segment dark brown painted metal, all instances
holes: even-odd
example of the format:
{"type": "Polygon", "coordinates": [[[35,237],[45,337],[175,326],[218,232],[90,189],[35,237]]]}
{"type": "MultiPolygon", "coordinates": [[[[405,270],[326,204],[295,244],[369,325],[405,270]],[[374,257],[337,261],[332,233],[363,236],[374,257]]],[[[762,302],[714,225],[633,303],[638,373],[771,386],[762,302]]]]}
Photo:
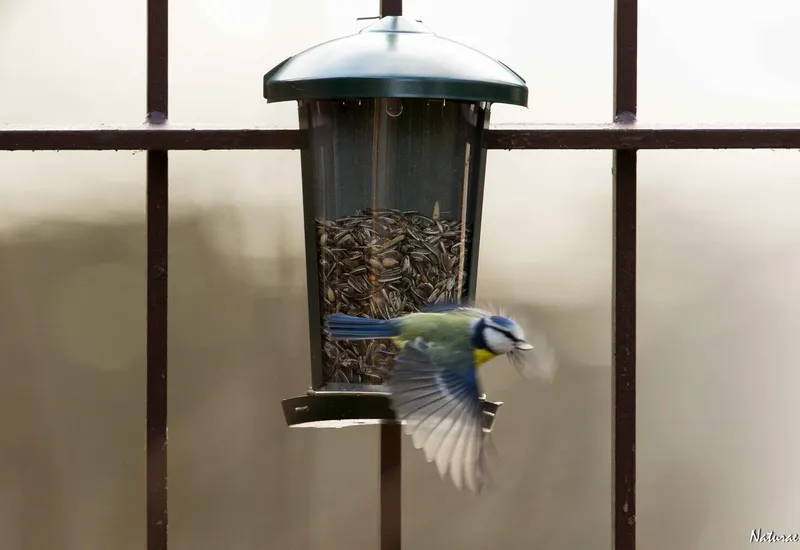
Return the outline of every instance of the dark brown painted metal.
{"type": "Polygon", "coordinates": [[[381,17],[392,16],[402,16],[402,0],[380,0],[380,13],[381,17]]]}
{"type": "Polygon", "coordinates": [[[401,497],[402,493],[402,427],[399,423],[381,424],[380,459],[380,550],[401,550],[402,535],[401,531],[402,523],[401,497]]]}
{"type": "Polygon", "coordinates": [[[147,159],[147,387],[147,550],[167,550],[167,505],[167,273],[168,239],[167,230],[168,204],[167,151],[149,151],[147,159]]]}
{"type": "Polygon", "coordinates": [[[800,125],[774,124],[747,127],[699,125],[685,126],[661,126],[638,123],[632,124],[577,124],[573,125],[551,124],[529,125],[495,125],[487,134],[488,149],[560,149],[590,150],[595,149],[638,150],[693,149],[800,149],[800,125]]]}
{"type": "MultiPolygon", "coordinates": [[[[402,482],[403,468],[403,432],[401,424],[381,424],[381,550],[400,550],[402,546],[403,504],[403,486],[402,482]]],[[[381,18],[393,15],[403,15],[403,0],[381,0],[380,9],[381,18]]]]}
{"type": "Polygon", "coordinates": [[[614,425],[613,430],[614,542],[614,550],[635,550],[636,412],[636,222],[637,210],[636,177],[636,151],[616,151],[614,155],[613,272],[612,354],[614,425]]]}
{"type": "MultiPolygon", "coordinates": [[[[643,124],[609,124],[579,124],[495,125],[487,133],[487,148],[495,150],[524,150],[531,149],[554,150],[615,150],[714,149],[800,149],[800,125],[775,124],[748,127],[726,126],[655,126],[643,124]]],[[[189,126],[173,125],[161,127],[144,125],[129,127],[102,127],[82,129],[40,129],[0,127],[0,150],[279,150],[297,150],[303,148],[307,137],[298,129],[193,128],[189,126]]]]}
{"type": "MultiPolygon", "coordinates": [[[[393,424],[382,424],[380,431],[380,550],[401,550],[402,542],[402,426],[398,423],[393,424]]],[[[380,0],[380,16],[402,16],[402,0],[380,0]]]]}
{"type": "Polygon", "coordinates": [[[208,150],[273,149],[277,150],[302,149],[306,135],[297,129],[246,129],[232,128],[196,129],[189,126],[155,126],[147,124],[142,126],[100,127],[81,129],[40,129],[0,127],[0,150],[208,150]]]}
{"type": "MultiPolygon", "coordinates": [[[[147,144],[147,181],[146,185],[147,235],[147,395],[146,399],[147,449],[146,467],[147,489],[147,550],[168,550],[167,442],[167,416],[168,286],[168,150],[158,150],[152,142],[147,144]]],[[[168,0],[147,0],[147,122],[153,125],[165,125],[168,115],[168,0]]]]}
{"type": "Polygon", "coordinates": [[[615,0],[614,68],[614,121],[623,122],[620,118],[625,113],[632,115],[631,123],[634,119],[637,111],[637,89],[638,79],[637,75],[638,21],[638,0],[615,0]]]}
{"type": "MultiPolygon", "coordinates": [[[[637,150],[615,150],[613,158],[613,252],[612,353],[613,393],[613,550],[635,550],[636,541],[636,344],[637,170],[637,150]]],[[[637,79],[638,11],[637,0],[615,0],[614,87],[614,121],[623,124],[635,122],[637,107],[637,79]]]]}

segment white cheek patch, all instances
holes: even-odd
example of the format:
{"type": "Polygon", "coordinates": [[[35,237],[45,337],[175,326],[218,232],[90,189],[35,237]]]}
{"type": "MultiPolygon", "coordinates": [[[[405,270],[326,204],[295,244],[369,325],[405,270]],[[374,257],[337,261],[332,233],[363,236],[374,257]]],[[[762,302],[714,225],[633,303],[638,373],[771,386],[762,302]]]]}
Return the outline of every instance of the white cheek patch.
{"type": "Polygon", "coordinates": [[[484,338],[488,349],[496,353],[506,353],[514,348],[513,342],[503,333],[491,327],[488,327],[484,332],[484,338]]]}

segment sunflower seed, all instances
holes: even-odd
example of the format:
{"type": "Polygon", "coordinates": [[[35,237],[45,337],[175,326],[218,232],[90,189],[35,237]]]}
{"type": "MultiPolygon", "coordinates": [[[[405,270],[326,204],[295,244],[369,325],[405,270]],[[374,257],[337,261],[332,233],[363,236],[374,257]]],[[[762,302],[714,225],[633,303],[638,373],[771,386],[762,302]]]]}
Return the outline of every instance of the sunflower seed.
{"type": "MultiPolygon", "coordinates": [[[[436,206],[432,218],[417,212],[402,212],[392,209],[368,209],[337,220],[317,220],[319,276],[322,316],[337,312],[362,317],[391,318],[418,311],[433,302],[447,300],[457,301],[465,295],[467,274],[461,262],[462,242],[469,236],[461,221],[444,218],[436,206]]],[[[333,342],[327,332],[323,330],[323,374],[325,382],[340,382],[356,384],[382,384],[392,367],[397,350],[389,340],[333,342]]]]}

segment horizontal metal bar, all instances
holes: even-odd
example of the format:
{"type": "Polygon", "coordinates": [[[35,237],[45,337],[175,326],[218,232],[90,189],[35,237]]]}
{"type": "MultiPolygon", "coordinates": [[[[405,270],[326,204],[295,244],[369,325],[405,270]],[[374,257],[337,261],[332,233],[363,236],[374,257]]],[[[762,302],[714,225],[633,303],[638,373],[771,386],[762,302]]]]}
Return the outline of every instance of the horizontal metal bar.
{"type": "MultiPolygon", "coordinates": [[[[563,149],[594,150],[715,149],[800,149],[800,125],[768,124],[749,126],[724,125],[662,126],[640,124],[600,124],[578,124],[494,125],[488,132],[487,142],[489,149],[563,149]]],[[[296,129],[204,127],[169,124],[164,126],[105,126],[82,128],[60,128],[0,127],[0,150],[278,150],[301,149],[306,141],[305,133],[296,129]]]]}
{"type": "Polygon", "coordinates": [[[305,133],[295,129],[239,128],[184,126],[174,124],[162,125],[145,124],[134,126],[104,126],[81,128],[16,128],[0,125],[0,150],[258,150],[282,150],[301,149],[305,142],[305,133]]]}
{"type": "Polygon", "coordinates": [[[489,149],[561,149],[590,150],[595,149],[636,150],[689,149],[793,149],[800,148],[800,125],[775,124],[746,126],[724,125],[659,126],[636,123],[631,124],[602,123],[569,125],[551,124],[523,125],[493,125],[487,137],[489,149]]]}

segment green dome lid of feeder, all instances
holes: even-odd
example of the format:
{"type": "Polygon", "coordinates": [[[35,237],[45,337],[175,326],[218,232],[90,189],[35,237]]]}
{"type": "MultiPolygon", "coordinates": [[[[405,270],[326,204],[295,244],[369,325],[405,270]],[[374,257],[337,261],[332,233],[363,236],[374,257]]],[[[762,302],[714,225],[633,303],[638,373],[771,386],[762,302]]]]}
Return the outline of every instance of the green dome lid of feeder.
{"type": "Polygon", "coordinates": [[[332,40],[313,47],[283,61],[264,76],[264,96],[268,102],[305,100],[388,98],[424,98],[460,101],[482,101],[527,106],[528,92],[524,79],[504,64],[474,49],[436,35],[418,22],[402,17],[388,15],[354,35],[332,40]]]}

